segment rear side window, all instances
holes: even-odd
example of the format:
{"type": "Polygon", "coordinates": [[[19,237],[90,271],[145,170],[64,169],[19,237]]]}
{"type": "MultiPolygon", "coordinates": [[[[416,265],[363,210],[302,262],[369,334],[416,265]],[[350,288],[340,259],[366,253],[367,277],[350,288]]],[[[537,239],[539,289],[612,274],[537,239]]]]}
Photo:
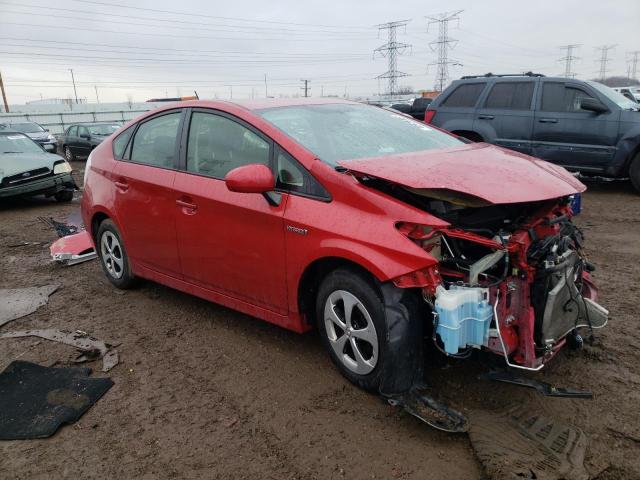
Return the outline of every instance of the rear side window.
{"type": "Polygon", "coordinates": [[[502,82],[494,85],[489,94],[485,103],[485,108],[523,110],[530,110],[534,84],[531,82],[502,82]]]}
{"type": "Polygon", "coordinates": [[[113,140],[113,154],[116,159],[121,159],[125,158],[125,151],[129,140],[134,130],[134,126],[131,126],[124,131],[113,140]]]}
{"type": "Polygon", "coordinates": [[[458,86],[446,99],[441,106],[450,107],[474,107],[479,97],[485,86],[485,83],[466,83],[458,86]]]}
{"type": "Polygon", "coordinates": [[[176,150],[176,145],[181,115],[180,111],[156,117],[141,124],[135,134],[133,141],[131,152],[131,161],[144,164],[166,168],[173,168],[176,150]]]}
{"type": "Polygon", "coordinates": [[[586,112],[580,108],[580,103],[582,98],[593,98],[592,96],[581,89],[566,85],[562,83],[553,83],[549,82],[544,84],[543,90],[541,111],[554,112],[586,112]]]}

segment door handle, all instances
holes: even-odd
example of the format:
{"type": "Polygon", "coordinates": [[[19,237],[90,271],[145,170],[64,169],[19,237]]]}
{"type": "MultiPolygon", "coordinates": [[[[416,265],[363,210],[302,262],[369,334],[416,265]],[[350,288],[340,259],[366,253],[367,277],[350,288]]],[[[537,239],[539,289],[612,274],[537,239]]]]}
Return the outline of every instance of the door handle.
{"type": "Polygon", "coordinates": [[[120,191],[124,193],[125,192],[129,189],[129,185],[126,182],[116,181],[115,180],[114,184],[120,191]]]}
{"type": "Polygon", "coordinates": [[[558,120],[554,118],[540,118],[538,121],[541,123],[558,123],[558,120]]]}
{"type": "Polygon", "coordinates": [[[480,119],[489,120],[493,120],[495,117],[492,115],[480,115],[476,118],[480,119]]]}
{"type": "Polygon", "coordinates": [[[192,211],[191,213],[194,213],[197,209],[197,205],[193,203],[178,199],[177,201],[176,199],[176,204],[184,209],[192,211]]]}

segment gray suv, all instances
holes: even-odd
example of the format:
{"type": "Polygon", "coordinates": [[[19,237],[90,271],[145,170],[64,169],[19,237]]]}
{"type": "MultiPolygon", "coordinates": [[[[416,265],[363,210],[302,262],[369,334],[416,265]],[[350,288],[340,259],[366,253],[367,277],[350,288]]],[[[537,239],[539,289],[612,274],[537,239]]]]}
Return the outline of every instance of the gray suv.
{"type": "Polygon", "coordinates": [[[473,141],[492,143],[555,163],[586,175],[595,175],[617,178],[630,177],[633,186],[640,192],[640,106],[611,89],[597,82],[548,77],[538,74],[528,73],[523,75],[499,75],[469,76],[453,82],[429,106],[425,114],[426,122],[473,141]]]}

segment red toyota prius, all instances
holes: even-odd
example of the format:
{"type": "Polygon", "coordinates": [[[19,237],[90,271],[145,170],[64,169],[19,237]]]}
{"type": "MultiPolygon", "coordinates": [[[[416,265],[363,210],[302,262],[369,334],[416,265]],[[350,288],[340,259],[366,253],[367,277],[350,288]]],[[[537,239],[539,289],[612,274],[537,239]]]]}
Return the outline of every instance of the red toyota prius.
{"type": "Polygon", "coordinates": [[[107,278],[120,289],[132,286],[137,278],[150,279],[301,333],[316,327],[335,365],[350,380],[365,389],[389,394],[405,391],[420,378],[424,345],[431,345],[447,356],[476,358],[468,354],[478,348],[500,355],[513,368],[539,370],[583,328],[595,329],[606,324],[608,312],[597,303],[591,272],[594,267],[583,255],[583,233],[572,223],[571,198],[586,187],[561,167],[492,145],[467,142],[397,112],[352,102],[331,99],[230,102],[197,101],[168,105],[137,118],[93,150],[87,164],[82,212],[107,278]]]}

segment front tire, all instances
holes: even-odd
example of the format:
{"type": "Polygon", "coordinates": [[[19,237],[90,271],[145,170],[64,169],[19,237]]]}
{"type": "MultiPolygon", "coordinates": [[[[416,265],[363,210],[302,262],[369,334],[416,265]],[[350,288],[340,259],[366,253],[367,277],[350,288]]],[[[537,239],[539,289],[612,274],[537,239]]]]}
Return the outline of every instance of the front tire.
{"type": "Polygon", "coordinates": [[[119,231],[113,222],[109,219],[102,221],[99,227],[96,239],[96,249],[104,272],[111,283],[119,289],[128,289],[135,285],[136,279],[132,272],[130,263],[119,231]]]}
{"type": "Polygon", "coordinates": [[[66,202],[70,202],[73,200],[73,196],[74,194],[73,190],[65,190],[55,193],[54,197],[57,202],[61,202],[62,203],[66,202]]]}
{"type": "Polygon", "coordinates": [[[640,193],[640,153],[637,153],[631,163],[629,170],[629,175],[631,183],[637,192],[640,193]]]}
{"type": "Polygon", "coordinates": [[[318,329],[323,343],[336,367],[349,381],[368,391],[378,392],[384,367],[387,330],[384,305],[372,282],[356,270],[341,268],[329,274],[323,281],[318,292],[316,304],[316,314],[318,329]]]}
{"type": "Polygon", "coordinates": [[[67,161],[71,162],[71,161],[75,160],[75,157],[69,146],[65,146],[64,149],[64,155],[67,161]]]}

